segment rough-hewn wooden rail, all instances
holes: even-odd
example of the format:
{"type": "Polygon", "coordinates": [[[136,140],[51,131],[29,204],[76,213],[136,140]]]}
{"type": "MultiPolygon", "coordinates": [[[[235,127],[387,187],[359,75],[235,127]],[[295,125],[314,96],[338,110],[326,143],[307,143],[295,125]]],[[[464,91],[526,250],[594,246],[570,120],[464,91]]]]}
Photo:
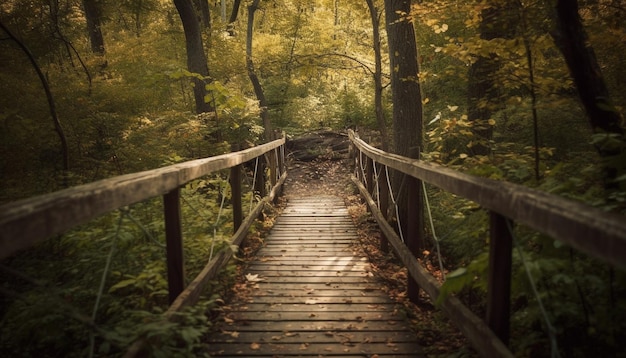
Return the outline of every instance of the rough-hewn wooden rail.
{"type": "MultiPolygon", "coordinates": [[[[622,269],[626,268],[626,218],[620,215],[608,213],[586,205],[515,184],[471,176],[435,164],[391,154],[370,146],[359,138],[354,132],[350,131],[349,136],[354,149],[355,165],[359,168],[356,173],[366,173],[353,178],[394,251],[407,267],[413,280],[435,301],[439,295],[439,284],[415,259],[416,252],[412,252],[409,248],[422,239],[423,227],[419,227],[421,220],[412,220],[405,239],[406,244],[401,241],[382,213],[387,211],[385,197],[381,197],[381,209],[373,199],[374,165],[383,165],[407,175],[409,196],[417,197],[416,191],[422,190],[421,180],[459,196],[474,201],[490,212],[490,234],[489,269],[486,317],[484,321],[469,310],[456,297],[448,297],[441,306],[467,337],[482,356],[512,356],[506,346],[509,337],[511,264],[513,243],[509,228],[511,222],[520,223],[560,241],[582,252],[622,269]]],[[[387,188],[386,182],[382,182],[380,188],[387,188]]],[[[409,212],[417,212],[416,208],[409,208],[409,212]]],[[[413,200],[409,205],[420,205],[413,200]]]]}
{"type": "MultiPolygon", "coordinates": [[[[232,244],[239,245],[245,237],[250,226],[258,216],[265,204],[274,199],[287,176],[284,158],[285,139],[283,138],[253,148],[208,158],[195,160],[147,171],[115,177],[0,206],[0,260],[10,256],[17,252],[104,214],[158,196],[163,195],[166,238],[167,264],[170,306],[166,316],[196,302],[203,287],[232,256],[232,250],[224,250],[214,256],[197,277],[185,288],[184,279],[180,201],[180,188],[188,182],[214,172],[230,168],[235,233],[231,239],[232,244]],[[242,164],[264,155],[267,159],[272,187],[270,194],[261,199],[245,220],[242,215],[241,196],[241,176],[242,164]]],[[[131,357],[142,346],[137,343],[130,351],[131,357]]]]}

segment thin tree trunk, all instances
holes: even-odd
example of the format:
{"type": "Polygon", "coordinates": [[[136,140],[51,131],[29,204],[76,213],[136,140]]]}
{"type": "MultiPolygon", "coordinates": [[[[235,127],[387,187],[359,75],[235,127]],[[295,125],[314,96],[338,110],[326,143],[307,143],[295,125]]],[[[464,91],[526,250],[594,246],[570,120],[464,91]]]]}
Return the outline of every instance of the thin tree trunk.
{"type": "Polygon", "coordinates": [[[260,114],[264,128],[264,137],[265,141],[270,141],[272,130],[267,107],[267,101],[261,84],[255,70],[252,53],[254,21],[254,15],[258,7],[260,0],[254,0],[252,4],[248,6],[248,19],[246,43],[246,63],[248,75],[253,86],[255,94],[259,102],[260,114]]]}
{"type": "Polygon", "coordinates": [[[234,0],[233,6],[230,17],[228,21],[227,28],[227,32],[232,36],[234,36],[234,23],[237,19],[241,2],[241,0],[234,0]]]}
{"type": "MultiPolygon", "coordinates": [[[[393,151],[400,155],[413,158],[419,158],[422,142],[422,112],[417,49],[414,28],[412,22],[402,14],[409,14],[411,10],[411,0],[385,0],[385,10],[390,62],[390,66],[393,106],[393,151]]],[[[424,226],[423,207],[423,197],[421,181],[408,176],[401,175],[394,178],[394,195],[397,195],[398,211],[398,219],[402,228],[408,248],[417,257],[421,256],[424,245],[423,230],[424,226]]],[[[410,299],[415,302],[419,296],[419,288],[413,280],[408,279],[408,291],[410,299]]]]}
{"type": "Polygon", "coordinates": [[[381,51],[380,28],[380,18],[378,13],[378,9],[374,6],[374,0],[366,0],[369,10],[372,22],[373,36],[373,46],[375,57],[375,70],[374,75],[375,97],[375,112],[381,138],[382,149],[388,152],[389,148],[388,141],[389,137],[382,101],[382,94],[383,90],[382,79],[382,58],[381,51]]]}
{"type": "MultiPolygon", "coordinates": [[[[492,54],[486,57],[481,55],[471,66],[468,75],[468,120],[473,124],[471,130],[475,137],[469,152],[473,155],[489,155],[491,151],[491,142],[493,134],[493,126],[488,123],[495,112],[502,108],[497,82],[495,77],[501,65],[498,55],[492,54]]],[[[482,19],[479,28],[480,38],[487,41],[502,37],[508,38],[515,27],[510,15],[512,7],[508,4],[494,3],[489,7],[482,10],[481,15],[482,19]]]]}
{"type": "Polygon", "coordinates": [[[626,149],[626,141],[621,123],[621,115],[611,102],[609,92],[604,80],[593,49],[590,44],[578,12],[578,0],[557,0],[556,13],[557,30],[552,32],[553,39],[563,55],[578,91],[579,97],[587,114],[589,122],[595,135],[606,134],[606,139],[598,141],[594,140],[596,149],[605,162],[605,186],[610,189],[616,186],[615,180],[623,168],[624,164],[609,163],[609,159],[614,159],[618,156],[623,156],[626,149]],[[622,168],[618,168],[621,164],[622,168]]]}
{"type": "Polygon", "coordinates": [[[22,50],[28,58],[36,72],[41,82],[45,92],[48,103],[50,114],[53,120],[55,130],[59,138],[61,144],[62,162],[63,170],[67,172],[70,168],[69,149],[66,136],[56,110],[56,105],[50,88],[47,80],[45,76],[33,55],[27,47],[6,27],[2,21],[0,21],[0,27],[22,50]]]}
{"type": "Polygon", "coordinates": [[[83,4],[91,48],[93,53],[102,56],[105,54],[105,50],[104,41],[101,28],[101,20],[102,18],[99,0],[83,0],[83,4]]]}
{"type": "MultiPolygon", "coordinates": [[[[191,0],[173,0],[182,22],[185,35],[187,56],[187,67],[190,72],[200,75],[207,80],[209,74],[206,56],[204,50],[200,25],[198,20],[191,0]]],[[[212,105],[206,100],[207,94],[206,85],[206,81],[199,78],[193,77],[194,86],[193,90],[194,94],[196,113],[204,113],[213,111],[212,105]]]]}

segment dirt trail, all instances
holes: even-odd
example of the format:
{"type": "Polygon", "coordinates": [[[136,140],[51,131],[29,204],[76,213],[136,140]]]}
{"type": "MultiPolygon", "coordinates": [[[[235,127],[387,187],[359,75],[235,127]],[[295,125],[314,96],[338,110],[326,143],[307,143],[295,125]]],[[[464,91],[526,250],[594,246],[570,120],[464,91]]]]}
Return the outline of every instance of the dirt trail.
{"type": "Polygon", "coordinates": [[[340,133],[326,131],[311,133],[288,141],[287,145],[288,149],[288,178],[285,184],[284,193],[287,198],[291,196],[328,195],[336,195],[344,198],[352,189],[350,185],[350,175],[352,168],[348,155],[348,137],[340,133]]]}

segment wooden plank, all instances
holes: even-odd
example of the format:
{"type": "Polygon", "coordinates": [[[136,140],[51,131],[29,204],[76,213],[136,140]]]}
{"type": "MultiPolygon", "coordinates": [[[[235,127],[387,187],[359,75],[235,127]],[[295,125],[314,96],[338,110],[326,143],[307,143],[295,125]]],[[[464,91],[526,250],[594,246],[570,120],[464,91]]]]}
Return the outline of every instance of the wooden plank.
{"type": "Polygon", "coordinates": [[[370,277],[364,275],[358,276],[330,276],[332,277],[314,276],[307,277],[299,276],[267,276],[263,275],[262,277],[266,282],[275,283],[303,283],[301,284],[314,283],[332,284],[343,283],[350,283],[354,282],[363,283],[369,283],[370,281],[366,280],[370,277]]]}
{"type": "Polygon", "coordinates": [[[374,280],[370,281],[343,282],[335,283],[326,282],[322,283],[301,283],[297,282],[289,283],[280,283],[264,281],[261,281],[257,284],[259,289],[267,291],[271,290],[277,293],[284,295],[284,292],[301,291],[300,293],[309,295],[318,292],[316,291],[357,290],[367,292],[373,291],[382,292],[381,288],[378,283],[373,282],[374,280]],[[367,283],[371,283],[368,286],[367,283]]]}
{"type": "MultiPolygon", "coordinates": [[[[374,352],[390,352],[394,356],[401,354],[410,357],[423,357],[422,351],[418,345],[414,343],[407,343],[403,342],[397,343],[351,343],[330,345],[325,343],[320,344],[316,343],[306,344],[307,343],[295,344],[275,342],[264,342],[255,346],[249,345],[237,345],[238,350],[236,356],[253,357],[267,356],[271,357],[282,356],[295,356],[300,357],[304,356],[315,357],[331,355],[334,356],[338,353],[343,355],[352,354],[352,356],[363,357],[373,356],[374,352]]],[[[228,350],[232,350],[231,344],[225,343],[211,345],[210,354],[217,356],[222,356],[222,351],[228,350]]],[[[376,354],[377,357],[388,357],[387,353],[376,354]]]]}
{"type": "Polygon", "coordinates": [[[269,264],[278,262],[282,265],[302,265],[313,262],[317,264],[322,263],[326,264],[330,263],[346,265],[349,264],[353,265],[357,263],[368,264],[366,258],[356,258],[352,256],[345,256],[341,257],[329,254],[330,253],[324,253],[325,255],[318,254],[312,257],[310,256],[267,256],[259,257],[258,260],[260,264],[267,263],[269,264]]]}
{"type": "Polygon", "coordinates": [[[293,312],[263,311],[254,312],[254,314],[248,314],[252,311],[240,311],[229,314],[228,318],[238,321],[278,321],[282,322],[295,321],[325,321],[329,322],[333,321],[346,322],[350,321],[355,322],[375,322],[379,321],[383,322],[404,320],[391,312],[377,311],[379,312],[361,311],[340,312],[336,311],[332,312],[305,311],[293,312]]]}
{"type": "Polygon", "coordinates": [[[5,258],[20,250],[31,246],[35,243],[46,239],[116,209],[165,194],[193,180],[216,171],[226,169],[250,160],[285,143],[285,138],[239,152],[190,161],[153,170],[120,176],[66,189],[0,206],[0,260],[5,258]]]}
{"type": "Polygon", "coordinates": [[[626,269],[626,216],[606,212],[581,203],[511,183],[472,176],[432,163],[391,154],[370,146],[358,138],[351,131],[350,139],[358,149],[378,162],[434,185],[442,189],[473,201],[485,208],[501,214],[517,222],[550,236],[587,254],[607,262],[619,268],[626,269]]]}
{"type": "Polygon", "coordinates": [[[388,295],[379,290],[371,290],[354,288],[352,289],[323,289],[315,290],[293,289],[280,289],[268,287],[261,287],[253,290],[255,297],[280,297],[301,298],[318,297],[316,298],[325,297],[336,297],[341,299],[341,302],[346,302],[346,297],[351,297],[355,296],[364,297],[388,297],[388,295]]]}
{"type": "MultiPolygon", "coordinates": [[[[232,306],[233,308],[233,312],[241,311],[258,312],[262,311],[265,312],[312,312],[312,305],[296,304],[270,303],[266,304],[262,303],[239,303],[232,306]]],[[[366,304],[356,304],[354,303],[350,305],[315,305],[315,312],[352,312],[375,311],[386,311],[390,312],[398,309],[402,309],[402,305],[390,303],[366,304]]]]}
{"type": "MultiPolygon", "coordinates": [[[[370,332],[360,332],[356,331],[350,332],[343,332],[329,331],[321,332],[307,332],[305,337],[309,343],[334,343],[338,342],[342,343],[355,342],[385,343],[390,342],[415,342],[415,336],[412,332],[400,331],[393,331],[384,336],[373,334],[370,332]]],[[[303,336],[301,333],[286,332],[275,333],[277,332],[237,332],[237,343],[269,342],[296,343],[301,343],[303,336]]],[[[218,339],[213,338],[208,342],[219,342],[221,341],[234,342],[233,336],[233,331],[224,331],[218,339]]]]}
{"type": "Polygon", "coordinates": [[[381,336],[390,331],[410,331],[411,327],[404,319],[392,320],[381,322],[371,322],[354,320],[352,321],[313,321],[309,320],[295,321],[252,321],[248,319],[244,319],[227,325],[223,327],[228,330],[234,330],[240,332],[260,331],[263,332],[281,332],[288,331],[292,332],[325,331],[347,331],[378,332],[381,336]]]}

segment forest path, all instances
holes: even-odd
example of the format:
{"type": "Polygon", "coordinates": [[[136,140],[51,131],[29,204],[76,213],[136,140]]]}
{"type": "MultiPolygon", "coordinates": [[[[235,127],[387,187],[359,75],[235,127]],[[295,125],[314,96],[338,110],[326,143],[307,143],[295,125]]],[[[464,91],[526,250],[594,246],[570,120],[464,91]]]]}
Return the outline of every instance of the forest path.
{"type": "Polygon", "coordinates": [[[303,196],[289,194],[286,206],[276,221],[255,259],[245,268],[246,287],[225,310],[219,331],[210,338],[210,352],[212,356],[282,357],[287,356],[311,357],[328,356],[361,357],[419,357],[422,350],[400,305],[391,299],[381,283],[373,275],[367,258],[356,253],[353,242],[358,239],[356,230],[343,199],[327,193],[303,196]]]}
{"type": "Polygon", "coordinates": [[[395,348],[413,352],[407,356],[461,354],[467,357],[474,357],[464,336],[428,303],[413,305],[406,297],[407,272],[394,256],[379,250],[379,229],[366,211],[350,179],[353,165],[347,157],[347,137],[331,132],[311,134],[291,141],[287,164],[289,173],[281,196],[283,216],[275,222],[299,226],[306,221],[319,221],[319,217],[290,217],[289,210],[297,211],[314,210],[315,200],[326,198],[330,201],[321,204],[324,208],[337,207],[338,216],[331,219],[337,222],[327,227],[352,224],[350,240],[337,239],[332,247],[320,248],[322,232],[307,236],[307,242],[319,245],[308,250],[293,249],[294,244],[305,246],[304,240],[292,240],[293,244],[288,245],[283,238],[270,241],[273,231],[263,240],[261,249],[244,248],[244,253],[256,251],[240,265],[241,275],[233,290],[233,301],[224,307],[214,333],[210,338],[210,350],[224,356],[260,356],[281,357],[292,353],[296,356],[357,356],[361,357],[402,356],[395,348]],[[273,275],[247,269],[256,265],[267,265],[270,260],[275,264],[278,255],[287,260],[299,260],[296,265],[309,261],[331,263],[331,256],[338,262],[355,264],[341,277],[336,269],[322,276],[322,270],[297,271],[298,274],[275,270],[273,275]],[[371,329],[382,327],[395,330],[382,331],[381,335],[371,329]],[[307,322],[309,330],[304,327],[297,331],[294,323],[302,326],[307,322]],[[289,322],[278,326],[277,316],[289,322]],[[374,349],[385,353],[365,353],[374,349]],[[380,302],[366,304],[365,299],[380,302]],[[308,154],[312,152],[317,153],[312,159],[308,154]],[[350,305],[347,301],[356,294],[350,305]],[[354,271],[358,264],[362,271],[354,271]],[[254,297],[255,292],[264,296],[254,297]]]}

